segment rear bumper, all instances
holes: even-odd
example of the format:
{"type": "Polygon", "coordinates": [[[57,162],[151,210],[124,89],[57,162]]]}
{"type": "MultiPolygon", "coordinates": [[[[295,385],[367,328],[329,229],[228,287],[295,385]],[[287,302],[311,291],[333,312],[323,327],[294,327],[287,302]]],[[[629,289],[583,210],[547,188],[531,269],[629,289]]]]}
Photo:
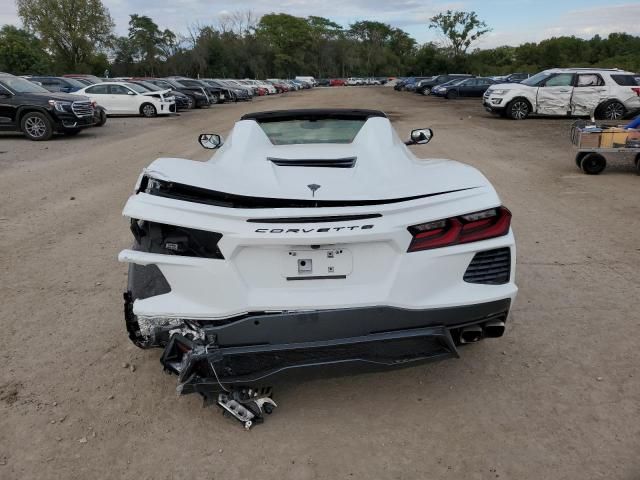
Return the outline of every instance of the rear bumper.
{"type": "Polygon", "coordinates": [[[382,306],[374,307],[271,314],[249,315],[222,325],[211,322],[199,322],[189,325],[192,333],[174,334],[168,341],[161,360],[165,368],[179,376],[179,393],[198,393],[219,391],[223,386],[270,386],[288,378],[312,373],[321,375],[404,366],[422,361],[458,357],[456,346],[460,327],[506,320],[511,301],[508,297],[501,300],[474,305],[426,310],[411,310],[382,306]]]}

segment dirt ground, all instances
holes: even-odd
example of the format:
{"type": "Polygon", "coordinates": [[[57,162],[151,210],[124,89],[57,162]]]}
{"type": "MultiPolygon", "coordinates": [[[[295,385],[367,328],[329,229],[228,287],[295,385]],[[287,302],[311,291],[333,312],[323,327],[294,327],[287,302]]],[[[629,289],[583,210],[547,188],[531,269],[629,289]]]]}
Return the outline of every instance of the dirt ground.
{"type": "Polygon", "coordinates": [[[0,339],[0,479],[77,479],[100,478],[145,479],[338,479],[342,478],[447,479],[640,479],[640,314],[636,305],[640,288],[640,182],[629,162],[614,165],[599,176],[586,176],[576,169],[567,137],[570,119],[504,120],[484,113],[479,99],[452,101],[397,92],[383,87],[318,89],[187,113],[170,119],[120,118],[74,137],[36,144],[11,133],[0,135],[0,339]],[[402,136],[412,128],[432,126],[436,135],[431,144],[414,148],[419,155],[459,159],[483,170],[512,212],[518,247],[517,283],[521,289],[504,337],[462,348],[462,358],[383,373],[312,381],[279,389],[274,394],[281,405],[266,423],[248,432],[214,408],[203,409],[198,396],[176,397],[176,378],[161,373],[160,350],[139,350],[129,342],[124,327],[121,296],[126,280],[126,266],[117,262],[116,254],[132,240],[121,210],[141,169],[160,155],[205,160],[210,154],[195,141],[199,132],[227,132],[242,113],[261,110],[327,106],[375,108],[387,111],[402,136]]]}

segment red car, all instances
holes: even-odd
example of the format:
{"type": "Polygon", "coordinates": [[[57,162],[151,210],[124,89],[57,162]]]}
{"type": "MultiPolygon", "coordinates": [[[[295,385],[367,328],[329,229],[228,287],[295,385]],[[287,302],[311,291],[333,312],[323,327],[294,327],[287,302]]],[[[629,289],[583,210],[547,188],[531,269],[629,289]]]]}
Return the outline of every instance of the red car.
{"type": "Polygon", "coordinates": [[[343,79],[331,79],[329,85],[329,86],[333,87],[334,86],[346,86],[346,81],[343,79]]]}

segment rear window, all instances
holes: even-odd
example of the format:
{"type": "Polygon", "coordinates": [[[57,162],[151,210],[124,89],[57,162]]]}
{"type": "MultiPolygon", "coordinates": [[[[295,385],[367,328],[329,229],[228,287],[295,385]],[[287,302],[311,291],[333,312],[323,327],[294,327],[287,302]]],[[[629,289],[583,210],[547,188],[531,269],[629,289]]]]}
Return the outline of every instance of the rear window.
{"type": "Polygon", "coordinates": [[[618,85],[623,86],[640,86],[640,75],[622,74],[615,74],[610,76],[618,85]]]}
{"type": "Polygon", "coordinates": [[[327,119],[309,120],[302,119],[298,120],[275,121],[269,122],[259,122],[259,124],[271,142],[275,145],[308,144],[335,143],[344,144],[351,143],[364,124],[366,120],[340,119],[327,119]]]}

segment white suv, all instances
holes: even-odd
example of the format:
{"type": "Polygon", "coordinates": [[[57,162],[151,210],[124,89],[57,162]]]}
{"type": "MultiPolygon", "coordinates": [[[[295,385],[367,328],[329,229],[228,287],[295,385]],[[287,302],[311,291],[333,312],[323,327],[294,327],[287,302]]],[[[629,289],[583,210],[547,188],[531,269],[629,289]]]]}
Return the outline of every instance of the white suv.
{"type": "Polygon", "coordinates": [[[594,116],[599,119],[618,120],[630,113],[640,110],[640,75],[616,69],[578,68],[545,70],[519,83],[493,84],[483,95],[483,104],[488,111],[518,120],[526,119],[530,114],[562,116],[594,116]]]}

